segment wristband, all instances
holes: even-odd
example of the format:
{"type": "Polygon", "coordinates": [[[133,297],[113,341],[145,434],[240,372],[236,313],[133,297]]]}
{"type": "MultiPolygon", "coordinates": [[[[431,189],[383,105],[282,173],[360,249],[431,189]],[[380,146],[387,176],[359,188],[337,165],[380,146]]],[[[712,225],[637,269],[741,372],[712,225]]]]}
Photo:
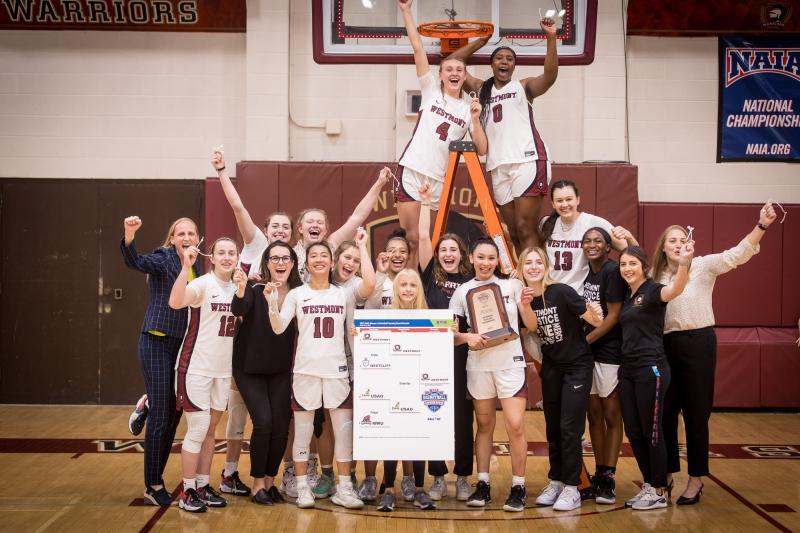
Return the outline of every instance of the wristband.
{"type": "Polygon", "coordinates": [[[220,168],[216,168],[215,166],[216,171],[220,172],[221,171],[225,170],[226,168],[226,166],[224,166],[220,168]]]}
{"type": "Polygon", "coordinates": [[[756,226],[763,231],[767,231],[768,227],[763,224],[759,222],[756,226]]]}

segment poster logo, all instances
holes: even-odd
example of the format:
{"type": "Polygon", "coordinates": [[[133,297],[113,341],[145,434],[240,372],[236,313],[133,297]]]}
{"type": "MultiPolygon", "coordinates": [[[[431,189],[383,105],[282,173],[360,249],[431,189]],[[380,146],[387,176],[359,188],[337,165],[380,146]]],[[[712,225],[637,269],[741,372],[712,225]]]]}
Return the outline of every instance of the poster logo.
{"type": "Polygon", "coordinates": [[[432,412],[436,412],[447,402],[447,395],[441,389],[430,389],[423,392],[422,397],[423,404],[432,412]]]}
{"type": "Polygon", "coordinates": [[[726,52],[725,79],[725,87],[729,87],[740,79],[753,74],[772,73],[785,75],[800,81],[800,48],[778,47],[761,48],[739,47],[727,47],[726,52]]]}

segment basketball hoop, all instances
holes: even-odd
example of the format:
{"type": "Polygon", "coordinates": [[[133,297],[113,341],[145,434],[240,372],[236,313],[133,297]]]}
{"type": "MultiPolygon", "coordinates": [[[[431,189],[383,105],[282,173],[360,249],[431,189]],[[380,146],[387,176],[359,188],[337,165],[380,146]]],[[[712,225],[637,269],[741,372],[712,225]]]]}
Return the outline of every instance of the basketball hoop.
{"type": "Polygon", "coordinates": [[[488,37],[492,35],[494,31],[494,25],[488,22],[472,21],[439,21],[421,24],[418,28],[420,34],[427,37],[435,37],[440,38],[441,55],[448,55],[467,44],[470,37],[488,37]]]}

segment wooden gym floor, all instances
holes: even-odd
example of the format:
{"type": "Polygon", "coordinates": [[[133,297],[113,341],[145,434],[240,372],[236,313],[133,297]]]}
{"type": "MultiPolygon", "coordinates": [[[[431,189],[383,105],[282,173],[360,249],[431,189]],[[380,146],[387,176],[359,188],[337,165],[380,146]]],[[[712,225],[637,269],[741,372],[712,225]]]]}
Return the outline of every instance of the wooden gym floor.
{"type": "MultiPolygon", "coordinates": [[[[635,461],[626,446],[619,461],[617,479],[618,505],[603,506],[586,501],[579,511],[563,513],[532,507],[533,500],[546,481],[547,459],[542,412],[528,412],[526,426],[530,457],[527,464],[528,509],[518,515],[501,511],[510,480],[509,459],[505,454],[505,436],[500,412],[495,436],[497,456],[492,459],[493,502],[487,510],[475,511],[454,500],[453,479],[448,475],[451,497],[440,502],[439,511],[424,512],[402,502],[392,514],[377,513],[373,505],[361,511],[346,511],[323,499],[314,510],[300,510],[289,504],[270,507],[255,506],[248,498],[230,497],[228,507],[197,515],[181,512],[174,506],[165,510],[142,505],[142,457],[140,445],[127,431],[128,408],[84,406],[0,406],[0,470],[5,480],[0,489],[0,529],[7,531],[248,531],[257,530],[296,532],[314,531],[471,532],[580,529],[592,531],[800,531],[800,414],[714,414],[711,421],[713,477],[705,479],[705,490],[700,505],[635,513],[623,508],[624,500],[637,492],[640,478],[635,461]]],[[[172,491],[180,482],[180,461],[176,444],[165,475],[172,491]]],[[[211,474],[216,486],[224,460],[224,454],[216,454],[211,474]]],[[[239,465],[243,480],[249,483],[249,456],[244,452],[239,465]]],[[[686,472],[677,476],[675,500],[686,481],[686,472]]],[[[218,438],[224,438],[225,418],[218,428],[218,438]]],[[[593,459],[587,457],[587,465],[592,469],[593,459]]],[[[224,452],[224,441],[220,441],[219,450],[224,452]]],[[[359,464],[359,480],[364,476],[359,464]]]]}

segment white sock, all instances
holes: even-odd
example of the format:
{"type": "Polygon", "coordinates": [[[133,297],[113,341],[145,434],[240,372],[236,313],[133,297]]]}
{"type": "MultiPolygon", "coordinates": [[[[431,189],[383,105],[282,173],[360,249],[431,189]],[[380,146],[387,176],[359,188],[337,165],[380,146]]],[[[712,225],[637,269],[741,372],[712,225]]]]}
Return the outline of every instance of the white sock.
{"type": "Polygon", "coordinates": [[[297,475],[296,478],[297,486],[298,488],[303,487],[303,486],[308,487],[308,479],[307,475],[297,475]]]}
{"type": "Polygon", "coordinates": [[[227,477],[233,476],[231,475],[238,470],[238,461],[233,461],[235,462],[227,462],[225,463],[224,472],[224,476],[227,477]]]}
{"type": "Polygon", "coordinates": [[[196,479],[197,483],[197,487],[200,488],[207,486],[209,484],[210,476],[209,474],[197,474],[196,479]]]}
{"type": "Polygon", "coordinates": [[[196,483],[196,479],[192,478],[183,478],[183,489],[184,491],[188,491],[190,489],[195,489],[195,491],[197,487],[196,483]]]}
{"type": "Polygon", "coordinates": [[[348,488],[352,488],[352,483],[349,475],[339,475],[339,486],[344,489],[348,488]]]}
{"type": "Polygon", "coordinates": [[[512,486],[520,486],[524,487],[525,485],[525,477],[523,476],[512,476],[512,486]]]}
{"type": "Polygon", "coordinates": [[[483,481],[487,483],[487,485],[490,481],[489,474],[488,472],[479,472],[478,475],[478,481],[483,481]]]}

